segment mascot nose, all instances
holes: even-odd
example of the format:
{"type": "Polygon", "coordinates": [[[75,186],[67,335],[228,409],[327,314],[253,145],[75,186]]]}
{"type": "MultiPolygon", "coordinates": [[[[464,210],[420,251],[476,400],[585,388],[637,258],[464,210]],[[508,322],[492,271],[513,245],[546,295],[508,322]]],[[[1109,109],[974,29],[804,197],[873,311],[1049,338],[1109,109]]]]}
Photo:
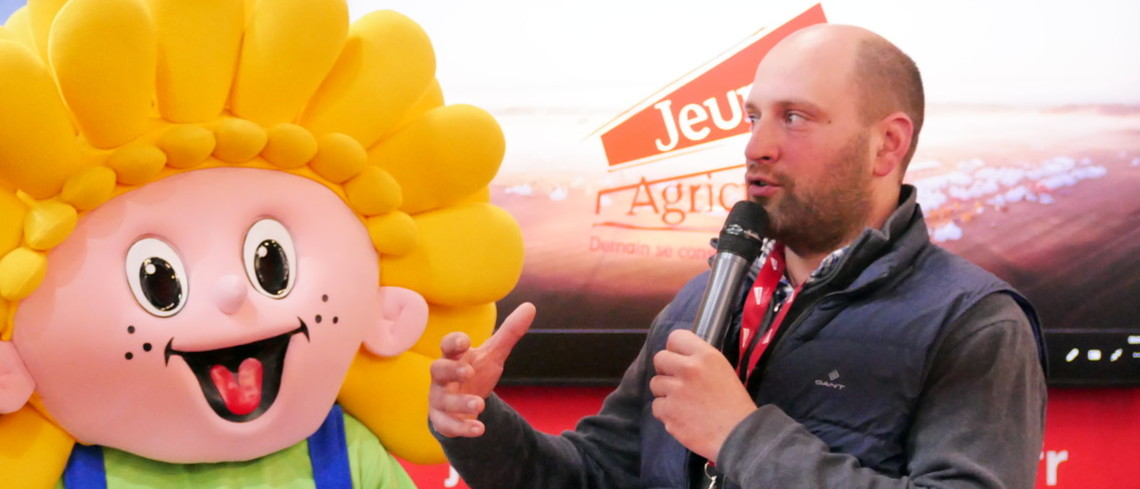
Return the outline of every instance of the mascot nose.
{"type": "Polygon", "coordinates": [[[247,297],[247,289],[243,279],[235,275],[226,275],[218,279],[215,283],[212,296],[214,302],[220,311],[228,315],[231,315],[237,312],[245,302],[247,297]]]}

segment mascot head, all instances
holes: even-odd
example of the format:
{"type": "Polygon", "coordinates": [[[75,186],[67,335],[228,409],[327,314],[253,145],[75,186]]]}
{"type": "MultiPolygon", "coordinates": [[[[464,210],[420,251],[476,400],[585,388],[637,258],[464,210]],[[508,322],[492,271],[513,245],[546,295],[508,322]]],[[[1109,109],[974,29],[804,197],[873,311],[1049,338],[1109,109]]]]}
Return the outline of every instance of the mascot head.
{"type": "Polygon", "coordinates": [[[156,460],[181,463],[249,460],[295,445],[316,430],[335,401],[366,424],[396,456],[423,463],[443,460],[426,429],[427,367],[443,334],[462,329],[479,341],[490,334],[495,318],[494,302],[512,289],[522,268],[521,235],[514,220],[489,202],[488,186],[505,151],[500,128],[486,112],[467,105],[444,105],[429,40],[416,23],[393,11],[375,11],[349,26],[344,0],[33,0],[0,28],[0,414],[0,469],[22,481],[55,481],[73,443],[104,445],[156,460]]]}

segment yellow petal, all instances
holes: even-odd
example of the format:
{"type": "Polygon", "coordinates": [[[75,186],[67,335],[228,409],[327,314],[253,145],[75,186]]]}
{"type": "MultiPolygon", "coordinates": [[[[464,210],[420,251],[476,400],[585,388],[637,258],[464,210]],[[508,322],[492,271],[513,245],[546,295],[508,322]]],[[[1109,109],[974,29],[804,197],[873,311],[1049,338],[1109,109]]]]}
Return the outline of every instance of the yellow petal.
{"type": "Polygon", "coordinates": [[[397,131],[413,122],[429,111],[444,105],[444,99],[441,88],[437,79],[433,79],[431,83],[421,97],[407,111],[403,120],[396,124],[393,132],[397,131]]]}
{"type": "Polygon", "coordinates": [[[0,440],[5,440],[0,446],[0,473],[4,474],[4,483],[6,487],[21,488],[52,488],[60,478],[75,442],[69,435],[56,425],[52,423],[29,405],[14,413],[0,416],[0,440]]]}
{"type": "Polygon", "coordinates": [[[346,197],[350,206],[359,213],[368,216],[372,216],[390,212],[399,207],[402,201],[401,189],[393,177],[385,171],[374,166],[367,166],[360,174],[347,182],[344,186],[346,197]]]}
{"type": "Polygon", "coordinates": [[[409,110],[422,96],[434,79],[435,57],[429,39],[420,26],[403,15],[390,11],[373,11],[352,24],[343,52],[302,118],[302,124],[317,133],[337,132],[350,135],[367,147],[395,128],[409,110]]]}
{"type": "Polygon", "coordinates": [[[37,199],[49,197],[58,193],[68,176],[80,167],[79,152],[67,110],[45,65],[25,46],[9,41],[0,41],[0,108],[0,172],[0,181],[6,181],[37,199]]]}
{"type": "Polygon", "coordinates": [[[403,188],[405,196],[402,210],[414,214],[456,203],[488,184],[498,170],[506,148],[500,126],[486,111],[469,105],[452,105],[434,109],[371,149],[370,160],[393,175],[403,188]]]}
{"type": "Polygon", "coordinates": [[[182,125],[172,127],[163,134],[156,143],[159,150],[166,154],[168,166],[175,168],[190,168],[202,163],[209,157],[216,147],[215,135],[204,127],[193,125],[182,125]]]}
{"type": "Polygon", "coordinates": [[[141,0],[72,0],[62,8],[52,27],[50,46],[51,63],[59,81],[60,89],[72,110],[79,127],[92,145],[99,148],[109,148],[123,144],[138,137],[147,127],[154,95],[156,63],[156,32],[150,16],[141,0]]]}
{"type": "MultiPolygon", "coordinates": [[[[0,189],[0,256],[4,255],[13,249],[20,245],[23,235],[23,226],[26,207],[13,193],[0,189]]],[[[6,319],[0,316],[0,322],[6,319]]]]}
{"type": "Polygon", "coordinates": [[[463,199],[459,200],[456,204],[475,203],[491,203],[490,192],[490,187],[482,187],[482,188],[463,199]]]}
{"type": "Polygon", "coordinates": [[[359,174],[366,167],[368,158],[367,154],[359,142],[347,135],[334,133],[324,135],[317,138],[318,148],[317,152],[310,163],[310,167],[318,174],[334,183],[342,183],[359,174]]]}
{"type": "Polygon", "coordinates": [[[268,141],[261,154],[263,158],[279,168],[288,169],[299,168],[309,162],[316,154],[318,150],[318,143],[312,134],[303,128],[293,124],[283,123],[272,127],[267,130],[268,141]]]}
{"type": "Polygon", "coordinates": [[[9,252],[0,259],[0,297],[13,301],[21,300],[31,294],[42,282],[46,272],[46,254],[24,247],[20,247],[9,252]]]}
{"type": "Polygon", "coordinates": [[[268,136],[263,128],[252,122],[241,119],[227,119],[218,125],[214,132],[216,144],[214,150],[214,155],[220,160],[231,163],[239,163],[248,161],[259,154],[265,147],[268,141],[268,136]]]}
{"type": "Polygon", "coordinates": [[[36,204],[29,210],[25,218],[25,241],[30,248],[37,250],[47,250],[63,242],[75,228],[78,220],[78,214],[74,207],[60,202],[52,201],[44,201],[36,204]]]}
{"type": "MultiPolygon", "coordinates": [[[[413,250],[419,241],[415,222],[410,216],[402,212],[393,212],[368,218],[366,224],[372,243],[379,253],[386,255],[402,256],[413,250]]],[[[384,265],[380,268],[382,278],[384,265]]]]}
{"type": "Polygon", "coordinates": [[[114,171],[104,166],[94,166],[86,169],[72,177],[66,182],[60,195],[61,200],[81,211],[90,210],[102,204],[111,198],[115,189],[117,177],[114,171]]]}
{"type": "Polygon", "coordinates": [[[0,37],[20,43],[35,52],[38,57],[46,59],[42,54],[37,51],[33,33],[29,24],[29,15],[28,8],[25,6],[13,12],[4,25],[6,35],[0,37]]]}
{"type": "Polygon", "coordinates": [[[106,162],[106,166],[116,173],[118,182],[127,185],[137,185],[147,182],[159,173],[166,164],[166,155],[156,147],[143,143],[134,143],[121,148],[111,155],[106,162]]]}
{"type": "Polygon", "coordinates": [[[26,8],[28,12],[28,27],[33,38],[33,42],[39,56],[43,59],[48,59],[49,36],[52,24],[59,11],[68,0],[29,0],[26,8]]]}
{"type": "Polygon", "coordinates": [[[232,107],[235,114],[267,127],[281,122],[294,122],[335,61],[343,45],[348,26],[347,5],[341,0],[261,0],[255,4],[243,42],[240,64],[233,92],[232,107]]]}
{"type": "Polygon", "coordinates": [[[488,303],[474,306],[451,307],[434,304],[429,305],[429,318],[427,326],[423,334],[411,350],[429,357],[439,356],[440,346],[443,337],[453,332],[464,332],[471,338],[472,345],[480,345],[490,337],[493,331],[497,317],[496,313],[497,309],[495,303],[488,303]]]}
{"type": "Polygon", "coordinates": [[[175,122],[202,122],[216,117],[221,114],[229,95],[241,42],[244,23],[243,3],[228,0],[150,0],[149,5],[158,27],[157,103],[159,111],[165,119],[175,122]]]}
{"type": "Polygon", "coordinates": [[[382,266],[382,282],[388,285],[400,286],[420,292],[429,303],[453,306],[475,305],[495,301],[505,296],[514,286],[521,272],[523,260],[522,232],[513,218],[502,209],[488,204],[468,204],[461,206],[451,207],[414,216],[419,235],[419,245],[405,256],[385,257],[382,266]]]}

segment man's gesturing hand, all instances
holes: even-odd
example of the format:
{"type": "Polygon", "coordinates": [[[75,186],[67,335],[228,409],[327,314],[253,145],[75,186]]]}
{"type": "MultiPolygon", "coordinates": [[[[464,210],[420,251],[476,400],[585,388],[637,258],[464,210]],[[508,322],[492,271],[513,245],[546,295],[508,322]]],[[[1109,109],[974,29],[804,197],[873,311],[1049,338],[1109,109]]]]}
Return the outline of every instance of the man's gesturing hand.
{"type": "Polygon", "coordinates": [[[529,328],[535,316],[535,307],[529,303],[523,303],[510,314],[495,333],[479,347],[471,349],[471,339],[464,333],[451,333],[441,340],[441,358],[432,362],[430,370],[432,380],[429,391],[429,419],[438,433],[448,437],[478,437],[484,433],[485,426],[475,418],[483,411],[485,398],[489,396],[501,377],[505,361],[516,344],[529,328]]]}

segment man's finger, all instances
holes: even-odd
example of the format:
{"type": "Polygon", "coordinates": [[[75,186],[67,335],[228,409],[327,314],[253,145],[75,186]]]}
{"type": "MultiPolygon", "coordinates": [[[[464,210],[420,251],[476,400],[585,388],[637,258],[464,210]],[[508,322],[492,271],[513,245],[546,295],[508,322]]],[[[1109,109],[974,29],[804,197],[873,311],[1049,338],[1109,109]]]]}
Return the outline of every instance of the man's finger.
{"type": "Polygon", "coordinates": [[[711,348],[707,343],[690,330],[682,329],[678,329],[670,333],[667,339],[666,346],[666,350],[684,355],[692,355],[700,351],[707,346],[711,348]]]}
{"type": "Polygon", "coordinates": [[[520,305],[505,319],[499,328],[479,349],[485,351],[490,359],[500,364],[504,363],[517,342],[525,335],[534,319],[536,312],[535,306],[528,302],[520,305]]]}
{"type": "Polygon", "coordinates": [[[446,335],[440,342],[440,347],[443,358],[453,360],[457,360],[470,349],[471,343],[470,337],[466,334],[461,332],[454,332],[446,335]]]}
{"type": "Polygon", "coordinates": [[[431,407],[453,416],[461,418],[473,418],[478,416],[484,410],[484,400],[477,395],[450,393],[441,393],[431,400],[431,407]]]}
{"type": "Polygon", "coordinates": [[[440,411],[429,410],[429,418],[434,429],[443,436],[451,438],[460,437],[477,437],[482,435],[485,430],[483,423],[474,419],[464,419],[448,415],[440,411]]]}
{"type": "Polygon", "coordinates": [[[453,360],[445,359],[438,359],[431,362],[430,367],[430,375],[433,383],[444,384],[455,382],[462,382],[471,376],[472,370],[470,366],[465,363],[453,360]]]}
{"type": "Polygon", "coordinates": [[[665,375],[670,376],[677,375],[686,361],[686,357],[668,350],[661,350],[654,355],[653,360],[654,369],[658,375],[665,375]]]}
{"type": "MultiPolygon", "coordinates": [[[[665,423],[666,420],[664,418],[667,414],[667,409],[668,407],[666,398],[662,397],[656,397],[651,404],[651,414],[657,419],[665,423]]],[[[668,423],[666,423],[666,431],[668,431],[670,427],[668,423]]]]}
{"type": "Polygon", "coordinates": [[[652,394],[656,397],[662,397],[666,396],[671,392],[678,388],[680,384],[677,378],[672,377],[657,375],[650,380],[649,387],[652,394]]]}

